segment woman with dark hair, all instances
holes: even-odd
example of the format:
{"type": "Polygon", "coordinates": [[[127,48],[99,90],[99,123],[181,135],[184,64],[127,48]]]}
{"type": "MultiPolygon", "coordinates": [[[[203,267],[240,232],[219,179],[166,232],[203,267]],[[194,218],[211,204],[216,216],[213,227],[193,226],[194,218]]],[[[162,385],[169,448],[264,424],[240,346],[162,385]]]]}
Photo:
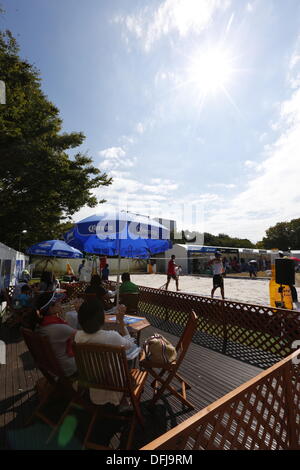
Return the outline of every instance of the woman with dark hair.
{"type": "MultiPolygon", "coordinates": [[[[102,305],[102,309],[109,313],[115,313],[116,309],[110,301],[110,296],[107,290],[102,286],[101,277],[98,275],[92,275],[90,286],[86,288],[84,297],[87,302],[93,299],[97,299],[102,305]]],[[[71,326],[75,327],[77,324],[77,329],[81,329],[81,325],[79,320],[78,311],[76,307],[75,310],[70,311],[66,313],[66,317],[67,323],[71,326]]]]}
{"type": "Polygon", "coordinates": [[[102,278],[98,275],[93,275],[91,279],[90,286],[86,287],[85,294],[95,294],[98,299],[103,305],[104,310],[108,310],[113,307],[110,303],[110,296],[107,290],[103,287],[101,279],[102,278]]]}
{"type": "MultiPolygon", "coordinates": [[[[125,305],[120,305],[116,314],[117,320],[119,327],[119,331],[109,330],[102,329],[105,321],[105,316],[102,304],[97,298],[91,298],[80,306],[78,313],[78,320],[83,330],[78,330],[75,336],[75,343],[88,343],[117,346],[124,346],[129,360],[133,359],[140,353],[140,348],[135,345],[134,340],[129,334],[124,322],[124,317],[126,310],[125,305]]],[[[92,389],[90,395],[93,402],[97,404],[101,404],[110,403],[116,406],[120,404],[123,394],[119,392],[92,389]]]]}
{"type": "Polygon", "coordinates": [[[36,333],[47,336],[52,347],[53,351],[67,377],[68,376],[72,376],[77,370],[74,357],[72,350],[72,343],[76,330],[70,327],[61,317],[62,312],[60,300],[62,296],[53,292],[45,292],[36,299],[35,308],[32,319],[31,326],[36,333]]]}
{"type": "Polygon", "coordinates": [[[55,290],[56,289],[56,285],[55,278],[53,275],[53,273],[48,271],[44,271],[41,276],[39,287],[40,292],[51,292],[55,290]]]}

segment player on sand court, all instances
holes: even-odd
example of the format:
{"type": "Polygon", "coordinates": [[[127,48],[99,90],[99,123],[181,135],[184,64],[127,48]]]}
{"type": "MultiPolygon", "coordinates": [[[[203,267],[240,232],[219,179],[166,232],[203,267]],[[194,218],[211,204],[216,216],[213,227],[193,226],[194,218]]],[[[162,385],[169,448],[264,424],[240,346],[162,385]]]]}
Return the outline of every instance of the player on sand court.
{"type": "Polygon", "coordinates": [[[215,290],[218,288],[220,288],[223,301],[225,297],[224,294],[224,282],[223,278],[224,268],[221,253],[217,251],[215,253],[215,258],[208,263],[208,264],[212,266],[213,276],[213,288],[211,292],[211,297],[213,298],[215,290]]]}
{"type": "Polygon", "coordinates": [[[176,287],[177,291],[179,291],[177,271],[176,271],[179,266],[175,264],[175,255],[172,255],[168,265],[167,277],[166,290],[168,290],[168,286],[171,279],[172,278],[174,279],[176,283],[176,287]]]}

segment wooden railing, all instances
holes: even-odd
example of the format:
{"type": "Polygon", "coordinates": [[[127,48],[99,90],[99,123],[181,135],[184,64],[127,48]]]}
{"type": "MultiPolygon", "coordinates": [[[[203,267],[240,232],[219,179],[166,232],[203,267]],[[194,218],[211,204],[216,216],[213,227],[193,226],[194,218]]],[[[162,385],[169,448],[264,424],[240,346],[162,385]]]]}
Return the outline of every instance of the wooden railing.
{"type": "Polygon", "coordinates": [[[263,368],[269,367],[292,352],[294,341],[300,339],[300,316],[299,312],[259,305],[255,305],[227,300],[219,300],[201,296],[141,287],[139,308],[154,326],[179,336],[181,333],[190,311],[194,310],[198,316],[198,330],[192,341],[203,346],[263,368]]]}
{"type": "Polygon", "coordinates": [[[285,449],[300,450],[300,379],[299,360],[300,349],[283,360],[223,397],[199,412],[179,425],[145,446],[140,450],[254,450],[259,449],[268,450],[285,449]]]}
{"type": "MultiPolygon", "coordinates": [[[[153,326],[177,336],[181,335],[190,311],[194,310],[198,316],[198,329],[193,339],[195,343],[262,368],[268,368],[283,358],[289,355],[293,350],[293,342],[300,339],[300,316],[299,312],[259,305],[255,305],[227,300],[212,299],[207,297],[140,286],[139,307],[140,314],[144,314],[148,320],[153,326]]],[[[86,283],[64,284],[70,299],[83,293],[87,285],[86,283]]],[[[114,290],[116,282],[109,282],[108,286],[114,290]]]]}

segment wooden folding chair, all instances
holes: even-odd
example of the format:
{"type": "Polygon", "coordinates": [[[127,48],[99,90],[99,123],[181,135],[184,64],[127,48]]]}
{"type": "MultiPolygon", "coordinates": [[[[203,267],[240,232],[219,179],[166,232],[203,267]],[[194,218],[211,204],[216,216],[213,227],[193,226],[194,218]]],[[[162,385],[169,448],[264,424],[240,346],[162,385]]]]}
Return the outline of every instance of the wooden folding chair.
{"type": "Polygon", "coordinates": [[[56,430],[61,420],[55,422],[44,413],[44,409],[53,397],[58,396],[65,398],[69,401],[75,396],[76,392],[72,385],[75,380],[65,376],[65,375],[54,353],[48,338],[25,328],[21,328],[22,334],[29,351],[33,357],[34,360],[37,367],[42,373],[47,382],[48,386],[44,388],[46,392],[41,395],[41,399],[39,404],[29,419],[27,425],[31,424],[35,417],[39,418],[53,428],[56,430]]]}
{"type": "Polygon", "coordinates": [[[194,334],[197,328],[197,314],[193,311],[189,314],[189,319],[176,347],[177,355],[176,361],[164,364],[154,362],[146,359],[144,351],[142,354],[140,361],[140,366],[149,372],[155,379],[150,385],[155,389],[151,403],[153,404],[161,397],[165,390],[169,391],[190,409],[194,409],[193,404],[186,399],[186,390],[192,388],[177,372],[183,360],[191,342],[194,334]],[[179,393],[171,384],[173,379],[177,379],[182,387],[179,393]],[[160,371],[156,373],[155,369],[160,369],[160,371]]]}
{"type": "Polygon", "coordinates": [[[120,304],[124,304],[126,307],[126,314],[137,314],[138,312],[139,293],[120,293],[120,297],[119,302],[120,304]]]}
{"type": "MultiPolygon", "coordinates": [[[[98,417],[106,417],[123,421],[130,420],[130,428],[126,446],[127,451],[130,448],[136,424],[136,419],[143,427],[144,423],[140,408],[140,400],[147,377],[147,372],[136,369],[129,370],[125,350],[123,346],[116,346],[93,344],[78,344],[74,343],[73,348],[78,370],[78,386],[83,389],[95,389],[120,392],[125,396],[129,397],[133,407],[133,414],[131,417],[118,415],[112,415],[104,414],[100,406],[93,404],[92,417],[84,441],[83,448],[99,449],[100,450],[105,447],[89,440],[98,417]]],[[[62,422],[69,412],[72,406],[78,406],[76,397],[70,403],[60,421],[62,422]]]]}

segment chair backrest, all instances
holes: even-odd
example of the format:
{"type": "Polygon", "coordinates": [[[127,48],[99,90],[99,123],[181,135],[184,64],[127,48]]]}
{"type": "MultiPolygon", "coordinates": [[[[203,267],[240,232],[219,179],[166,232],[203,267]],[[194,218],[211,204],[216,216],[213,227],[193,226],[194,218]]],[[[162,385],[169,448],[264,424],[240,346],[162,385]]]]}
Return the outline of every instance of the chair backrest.
{"type": "Polygon", "coordinates": [[[197,315],[193,310],[189,315],[188,321],[176,347],[177,354],[177,358],[176,363],[179,367],[179,365],[182,361],[187,351],[192,340],[193,336],[197,329],[198,319],[197,315]]]}
{"type": "Polygon", "coordinates": [[[124,304],[126,307],[126,313],[129,314],[133,314],[137,312],[138,311],[139,293],[120,293],[120,297],[119,302],[120,304],[124,304]]]}
{"type": "Polygon", "coordinates": [[[131,388],[131,382],[124,346],[117,346],[94,344],[82,344],[74,343],[73,346],[78,373],[78,381],[81,386],[87,388],[94,388],[124,392],[130,392],[131,388]]]}
{"type": "Polygon", "coordinates": [[[21,328],[21,331],[26,344],[38,368],[47,379],[51,383],[53,383],[55,377],[67,379],[54,353],[48,338],[47,337],[31,331],[31,330],[25,328],[21,328]]]}

